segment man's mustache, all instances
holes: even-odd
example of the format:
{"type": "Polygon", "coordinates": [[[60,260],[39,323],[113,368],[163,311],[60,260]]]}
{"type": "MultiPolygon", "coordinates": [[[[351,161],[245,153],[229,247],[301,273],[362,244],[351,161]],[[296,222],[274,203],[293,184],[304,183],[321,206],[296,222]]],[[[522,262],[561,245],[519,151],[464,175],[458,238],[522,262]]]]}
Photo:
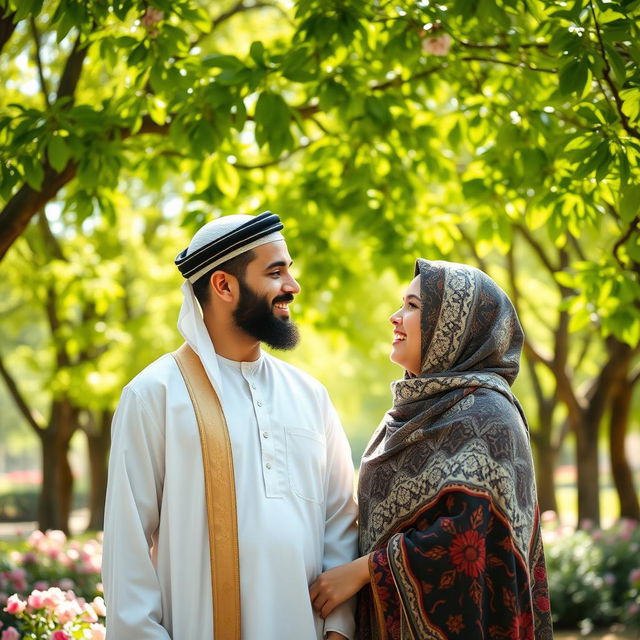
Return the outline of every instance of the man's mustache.
{"type": "Polygon", "coordinates": [[[293,302],[294,298],[293,294],[289,293],[288,294],[284,294],[277,297],[273,299],[272,304],[274,305],[281,302],[288,303],[293,302]]]}

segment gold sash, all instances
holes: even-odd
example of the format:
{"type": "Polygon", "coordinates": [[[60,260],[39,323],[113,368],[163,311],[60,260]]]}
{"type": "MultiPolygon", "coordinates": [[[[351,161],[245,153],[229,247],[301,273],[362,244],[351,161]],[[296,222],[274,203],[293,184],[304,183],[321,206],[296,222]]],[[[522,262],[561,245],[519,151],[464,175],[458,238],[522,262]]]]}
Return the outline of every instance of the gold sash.
{"type": "Polygon", "coordinates": [[[226,423],[218,397],[197,354],[185,343],[172,354],[182,374],[195,411],[200,435],[204,472],[211,566],[212,599],[215,640],[240,640],[240,581],[235,486],[231,445],[226,423]]]}

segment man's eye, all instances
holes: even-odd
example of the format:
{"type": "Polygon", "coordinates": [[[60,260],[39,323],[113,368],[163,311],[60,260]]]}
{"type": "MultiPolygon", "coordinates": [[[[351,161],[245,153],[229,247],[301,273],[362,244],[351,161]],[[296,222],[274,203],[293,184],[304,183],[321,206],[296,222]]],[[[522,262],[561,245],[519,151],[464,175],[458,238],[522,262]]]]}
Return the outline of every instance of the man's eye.
{"type": "Polygon", "coordinates": [[[271,272],[270,275],[275,277],[279,277],[281,274],[282,273],[278,270],[271,272]]]}

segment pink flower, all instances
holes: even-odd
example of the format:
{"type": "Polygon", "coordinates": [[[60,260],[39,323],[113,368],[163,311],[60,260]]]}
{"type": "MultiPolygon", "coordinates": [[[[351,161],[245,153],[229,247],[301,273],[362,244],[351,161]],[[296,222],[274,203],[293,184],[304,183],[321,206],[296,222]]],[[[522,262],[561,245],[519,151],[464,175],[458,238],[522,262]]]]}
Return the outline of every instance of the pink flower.
{"type": "Polygon", "coordinates": [[[14,615],[18,615],[22,613],[26,607],[27,603],[19,598],[17,594],[12,594],[8,599],[7,604],[4,610],[10,614],[14,615]]]}
{"type": "Polygon", "coordinates": [[[632,585],[636,586],[636,583],[640,584],[640,568],[635,568],[637,569],[632,570],[629,575],[629,581],[632,585]]]}
{"type": "Polygon", "coordinates": [[[70,640],[69,636],[65,631],[61,630],[56,630],[51,634],[50,639],[51,640],[70,640]]]}
{"type": "Polygon", "coordinates": [[[449,52],[452,42],[451,37],[446,33],[442,35],[423,39],[422,44],[422,50],[426,53],[438,56],[446,56],[449,52]]]}
{"type": "Polygon", "coordinates": [[[45,604],[44,605],[45,592],[41,591],[35,588],[28,597],[28,604],[34,609],[40,609],[44,608],[45,604]]]}
{"type": "Polygon", "coordinates": [[[48,530],[46,534],[47,538],[52,542],[54,546],[61,548],[66,543],[67,539],[66,535],[63,531],[59,530],[48,530]]]}
{"type": "Polygon", "coordinates": [[[91,636],[91,640],[105,640],[106,636],[106,630],[104,625],[97,623],[90,625],[91,636]]]}
{"type": "Polygon", "coordinates": [[[92,602],[93,607],[97,614],[102,617],[106,617],[106,608],[103,597],[97,596],[92,602]]]}
{"type": "Polygon", "coordinates": [[[73,620],[78,616],[82,614],[82,609],[76,600],[67,600],[58,605],[55,611],[55,615],[59,622],[63,625],[73,620]]]}
{"type": "Polygon", "coordinates": [[[82,620],[91,623],[96,623],[98,620],[98,616],[96,612],[93,608],[91,604],[84,603],[82,606],[83,611],[81,617],[82,620]]]}
{"type": "Polygon", "coordinates": [[[20,635],[18,631],[17,631],[15,627],[11,626],[4,630],[0,636],[0,640],[20,640],[20,635]]]}
{"type": "Polygon", "coordinates": [[[146,11],[144,15],[141,20],[141,24],[146,28],[152,27],[158,22],[162,20],[164,16],[164,12],[162,10],[151,7],[147,7],[146,11]]]}
{"type": "Polygon", "coordinates": [[[44,597],[44,606],[52,610],[56,609],[61,603],[65,601],[65,596],[61,589],[57,587],[52,587],[46,591],[44,597]]]}

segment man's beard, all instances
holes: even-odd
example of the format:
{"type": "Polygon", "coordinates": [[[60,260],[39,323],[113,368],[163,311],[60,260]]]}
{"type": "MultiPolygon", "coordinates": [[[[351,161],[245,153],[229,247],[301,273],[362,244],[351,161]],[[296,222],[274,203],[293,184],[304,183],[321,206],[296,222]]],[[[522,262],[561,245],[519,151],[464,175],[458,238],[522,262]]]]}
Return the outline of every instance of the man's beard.
{"type": "Polygon", "coordinates": [[[274,298],[270,304],[265,297],[261,297],[239,278],[240,295],[238,305],[233,314],[237,326],[256,339],[275,349],[286,350],[292,349],[299,343],[299,334],[297,326],[288,319],[278,318],[273,311],[273,304],[280,302],[289,302],[293,300],[293,295],[285,294],[274,298]]]}

